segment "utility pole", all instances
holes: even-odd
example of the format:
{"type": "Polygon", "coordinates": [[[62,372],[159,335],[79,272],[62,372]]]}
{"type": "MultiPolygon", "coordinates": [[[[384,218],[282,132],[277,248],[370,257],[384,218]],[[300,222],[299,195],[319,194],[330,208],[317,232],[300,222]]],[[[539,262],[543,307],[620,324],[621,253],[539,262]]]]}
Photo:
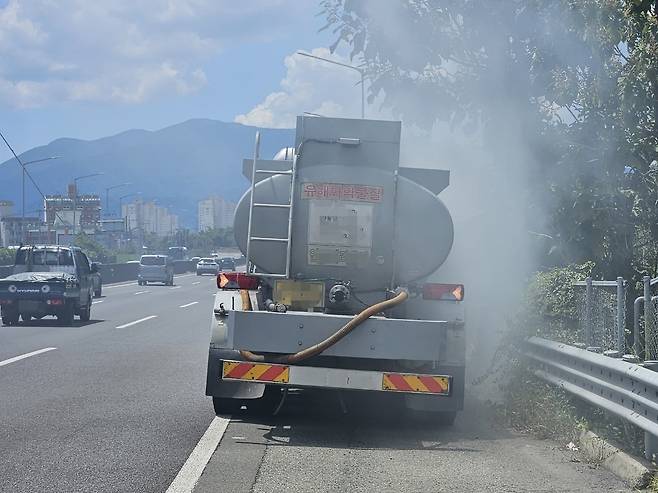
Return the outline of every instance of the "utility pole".
{"type": "Polygon", "coordinates": [[[26,227],[25,222],[25,207],[26,209],[25,201],[26,193],[25,195],[26,175],[26,166],[33,164],[40,163],[51,160],[59,159],[59,156],[53,156],[21,163],[22,167],[22,190],[21,223],[21,242],[25,242],[25,231],[26,227]]]}

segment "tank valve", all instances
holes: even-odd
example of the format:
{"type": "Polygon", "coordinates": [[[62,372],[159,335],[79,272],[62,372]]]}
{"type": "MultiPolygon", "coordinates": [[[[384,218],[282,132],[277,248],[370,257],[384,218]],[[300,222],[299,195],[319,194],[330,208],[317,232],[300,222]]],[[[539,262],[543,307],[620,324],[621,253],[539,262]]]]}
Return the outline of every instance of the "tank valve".
{"type": "Polygon", "coordinates": [[[329,294],[329,302],[333,304],[340,304],[348,302],[350,298],[350,289],[348,285],[344,284],[336,284],[330,289],[329,294]]]}
{"type": "Polygon", "coordinates": [[[276,302],[270,299],[267,299],[265,303],[266,309],[271,312],[275,312],[284,313],[287,311],[287,306],[284,304],[276,302]]]}

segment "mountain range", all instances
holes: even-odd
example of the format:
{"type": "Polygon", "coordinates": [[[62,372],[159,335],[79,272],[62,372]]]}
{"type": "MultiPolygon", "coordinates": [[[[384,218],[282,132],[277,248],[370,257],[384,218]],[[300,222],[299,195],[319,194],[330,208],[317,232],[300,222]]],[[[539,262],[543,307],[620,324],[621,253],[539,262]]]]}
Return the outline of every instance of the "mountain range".
{"type": "MultiPolygon", "coordinates": [[[[65,194],[69,183],[76,177],[96,173],[104,174],[78,181],[79,194],[94,193],[100,195],[105,208],[106,188],[127,182],[132,185],[110,190],[110,213],[118,214],[120,196],[139,192],[142,199],[155,201],[179,216],[182,226],[194,229],[197,223],[197,202],[213,194],[236,202],[249,186],[242,174],[242,159],[252,156],[256,131],[261,130],[261,157],[270,158],[282,147],[292,146],[294,139],[294,129],[264,129],[207,119],[193,119],[155,131],[130,130],[111,136],[94,140],[60,138],[46,145],[33,148],[19,155],[24,163],[56,155],[59,159],[29,166],[30,173],[44,194],[65,194]]],[[[15,213],[20,214],[21,192],[21,169],[14,159],[0,163],[0,200],[13,200],[15,213]]],[[[42,206],[41,196],[28,180],[26,187],[26,215],[35,217],[42,206]]],[[[136,197],[125,197],[124,204],[136,197]]]]}

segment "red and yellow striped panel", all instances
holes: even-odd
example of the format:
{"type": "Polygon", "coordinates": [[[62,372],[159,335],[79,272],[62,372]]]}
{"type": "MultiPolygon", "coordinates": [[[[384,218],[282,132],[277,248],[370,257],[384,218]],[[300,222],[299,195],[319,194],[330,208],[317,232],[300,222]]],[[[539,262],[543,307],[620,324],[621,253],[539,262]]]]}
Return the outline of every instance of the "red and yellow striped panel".
{"type": "Polygon", "coordinates": [[[382,389],[390,391],[407,392],[427,393],[443,395],[449,395],[450,389],[450,377],[446,376],[411,374],[389,373],[384,373],[382,381],[382,389]]]}
{"type": "Polygon", "coordinates": [[[264,363],[255,363],[232,361],[223,361],[222,376],[225,379],[242,380],[265,382],[289,383],[289,367],[284,365],[279,365],[264,363]]]}

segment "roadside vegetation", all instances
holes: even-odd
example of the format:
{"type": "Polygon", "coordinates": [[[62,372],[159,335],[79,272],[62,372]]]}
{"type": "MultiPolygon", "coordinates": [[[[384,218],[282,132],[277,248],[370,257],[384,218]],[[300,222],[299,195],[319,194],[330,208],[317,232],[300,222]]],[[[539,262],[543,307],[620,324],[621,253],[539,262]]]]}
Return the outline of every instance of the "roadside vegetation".
{"type": "MultiPolygon", "coordinates": [[[[480,166],[473,176],[473,191],[466,206],[475,208],[473,217],[486,217],[487,210],[494,209],[495,235],[507,238],[506,248],[520,252],[506,267],[513,273],[523,254],[530,251],[531,267],[517,281],[527,283],[525,299],[504,340],[497,360],[498,372],[505,372],[507,402],[500,412],[514,428],[570,442],[582,425],[624,444],[626,449],[641,450],[638,432],[533,377],[517,346],[526,336],[537,335],[564,342],[579,342],[576,300],[572,282],[587,277],[611,280],[620,275],[629,282],[632,300],[643,275],[658,275],[658,3],[654,0],[540,0],[533,2],[495,2],[476,0],[378,2],[374,10],[357,1],[326,0],[322,3],[328,27],[338,34],[335,46],[348,46],[369,80],[369,98],[406,122],[431,133],[444,128],[479,145],[482,153],[470,155],[480,166]],[[481,200],[493,188],[491,199],[481,200]],[[480,190],[477,181],[488,181],[480,190]],[[519,185],[505,188],[509,181],[519,185]]],[[[510,258],[506,250],[496,251],[490,234],[486,239],[484,266],[510,258]]],[[[457,159],[453,167],[470,165],[457,159]]]]}

